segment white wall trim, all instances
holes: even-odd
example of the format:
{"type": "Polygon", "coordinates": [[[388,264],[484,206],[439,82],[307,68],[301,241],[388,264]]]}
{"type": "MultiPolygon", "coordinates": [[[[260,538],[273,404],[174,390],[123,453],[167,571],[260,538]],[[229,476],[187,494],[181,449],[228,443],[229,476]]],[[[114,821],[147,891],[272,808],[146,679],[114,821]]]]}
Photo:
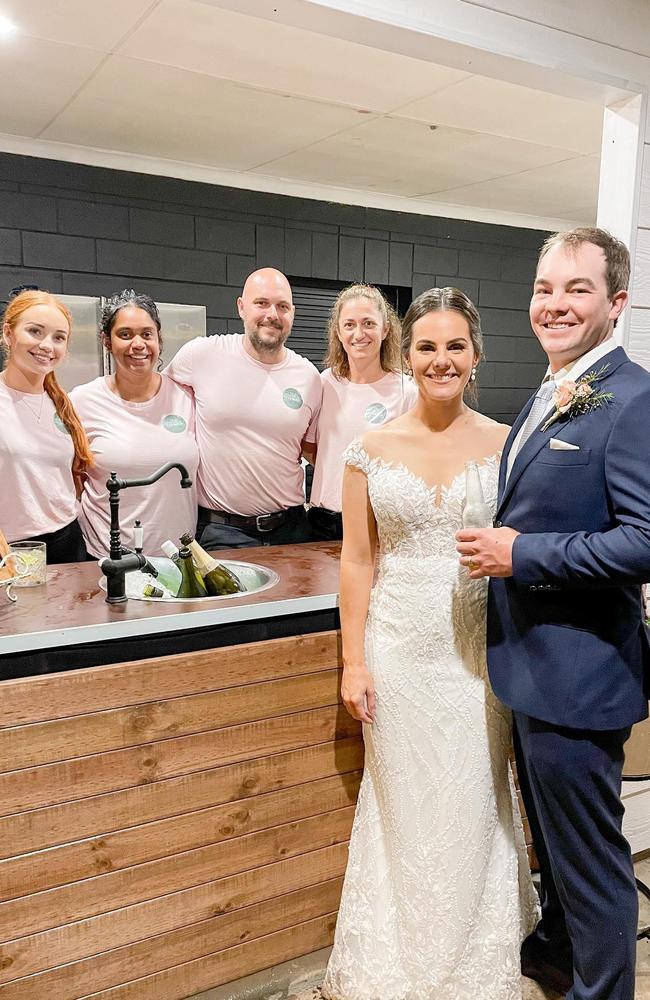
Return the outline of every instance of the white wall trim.
{"type": "MultiPolygon", "coordinates": [[[[639,95],[604,109],[597,219],[597,225],[609,231],[631,248],[631,280],[633,284],[637,232],[640,198],[640,179],[643,161],[647,95],[639,95]]],[[[627,308],[617,325],[615,335],[618,343],[625,347],[629,345],[630,337],[631,310],[627,308]]]]}

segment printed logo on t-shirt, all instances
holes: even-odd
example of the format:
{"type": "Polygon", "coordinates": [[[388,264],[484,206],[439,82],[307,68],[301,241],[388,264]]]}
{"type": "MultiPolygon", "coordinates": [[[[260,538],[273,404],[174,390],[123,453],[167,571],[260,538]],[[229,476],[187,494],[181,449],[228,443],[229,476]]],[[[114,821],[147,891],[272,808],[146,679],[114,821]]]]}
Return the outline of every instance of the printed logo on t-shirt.
{"type": "Polygon", "coordinates": [[[294,388],[286,388],[283,393],[283,401],[290,409],[300,409],[303,404],[303,399],[300,392],[294,388]]]}
{"type": "Polygon", "coordinates": [[[61,432],[69,435],[69,431],[57,413],[55,413],[53,418],[53,422],[56,428],[61,432]]]}
{"type": "Polygon", "coordinates": [[[187,428],[187,422],[182,416],[175,414],[169,414],[164,416],[161,422],[163,427],[170,432],[175,433],[183,433],[187,428]]]}
{"type": "Polygon", "coordinates": [[[376,403],[369,404],[365,411],[364,416],[366,422],[377,425],[383,423],[387,418],[387,409],[382,403],[374,402],[376,403]]]}

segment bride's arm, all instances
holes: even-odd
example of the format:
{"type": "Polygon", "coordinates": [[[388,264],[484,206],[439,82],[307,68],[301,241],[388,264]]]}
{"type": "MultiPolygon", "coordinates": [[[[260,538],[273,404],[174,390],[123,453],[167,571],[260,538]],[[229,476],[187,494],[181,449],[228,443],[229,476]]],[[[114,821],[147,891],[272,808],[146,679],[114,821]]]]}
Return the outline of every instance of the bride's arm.
{"type": "Polygon", "coordinates": [[[365,658],[365,628],[373,579],[377,538],[376,524],[368,494],[367,476],[359,469],[349,465],[345,467],[343,483],[343,538],[340,569],[340,614],[342,634],[343,672],[341,691],[345,707],[354,718],[366,723],[373,723],[375,714],[375,695],[373,679],[367,668],[365,658]]]}

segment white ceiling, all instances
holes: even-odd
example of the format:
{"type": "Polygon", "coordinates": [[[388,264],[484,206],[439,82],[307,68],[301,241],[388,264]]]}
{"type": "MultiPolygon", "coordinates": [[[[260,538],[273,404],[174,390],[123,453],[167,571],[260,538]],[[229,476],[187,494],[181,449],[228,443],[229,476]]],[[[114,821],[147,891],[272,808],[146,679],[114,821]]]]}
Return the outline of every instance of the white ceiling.
{"type": "Polygon", "coordinates": [[[82,160],[92,150],[105,151],[105,163],[116,165],[114,154],[126,154],[124,167],[185,175],[182,165],[197,165],[240,186],[279,190],[362,203],[401,205],[407,210],[532,223],[593,222],[596,210],[602,123],[601,105],[534,90],[191,0],[0,0],[0,11],[14,20],[20,33],[0,43],[0,148],[82,160]]]}

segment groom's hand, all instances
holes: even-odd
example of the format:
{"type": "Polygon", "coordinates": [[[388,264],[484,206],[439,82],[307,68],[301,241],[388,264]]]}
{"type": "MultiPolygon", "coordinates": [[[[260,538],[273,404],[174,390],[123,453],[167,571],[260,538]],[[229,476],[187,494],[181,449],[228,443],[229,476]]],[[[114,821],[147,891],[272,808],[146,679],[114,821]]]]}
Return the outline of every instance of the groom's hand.
{"type": "Polygon", "coordinates": [[[514,540],[520,533],[508,527],[499,528],[463,529],[456,534],[457,550],[460,554],[460,563],[467,568],[470,578],[477,579],[484,577],[512,577],[512,551],[514,540]]]}

